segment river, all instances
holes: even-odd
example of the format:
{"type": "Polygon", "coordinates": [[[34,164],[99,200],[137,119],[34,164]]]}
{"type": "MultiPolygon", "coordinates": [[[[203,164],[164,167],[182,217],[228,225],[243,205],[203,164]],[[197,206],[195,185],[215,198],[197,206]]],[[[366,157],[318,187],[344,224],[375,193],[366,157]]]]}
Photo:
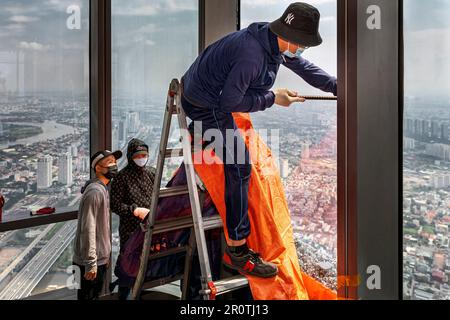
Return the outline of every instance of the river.
{"type": "MultiPolygon", "coordinates": [[[[77,129],[73,127],[57,123],[54,121],[46,121],[42,124],[32,123],[26,123],[8,122],[16,125],[20,125],[39,126],[43,131],[43,133],[27,138],[17,140],[13,142],[9,142],[9,145],[23,144],[24,145],[29,144],[33,144],[39,142],[43,142],[49,140],[53,140],[65,135],[70,134],[74,134],[77,129]]],[[[0,149],[8,148],[8,144],[0,144],[0,149]]]]}

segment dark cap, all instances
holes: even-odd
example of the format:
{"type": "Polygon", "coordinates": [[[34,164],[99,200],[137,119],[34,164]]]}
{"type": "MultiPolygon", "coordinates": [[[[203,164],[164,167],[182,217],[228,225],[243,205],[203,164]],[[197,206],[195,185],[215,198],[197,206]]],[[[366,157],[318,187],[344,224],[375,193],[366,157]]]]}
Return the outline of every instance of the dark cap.
{"type": "Polygon", "coordinates": [[[284,13],[282,17],[275,21],[269,24],[270,30],[275,34],[288,42],[309,47],[314,47],[319,45],[323,42],[319,32],[320,12],[314,7],[306,3],[301,2],[297,2],[291,4],[284,13]]]}
{"type": "Polygon", "coordinates": [[[106,150],[102,151],[100,151],[95,154],[91,157],[91,168],[95,170],[95,166],[102,160],[112,155],[113,156],[114,156],[117,161],[119,159],[123,156],[122,151],[117,151],[113,152],[106,150]]]}

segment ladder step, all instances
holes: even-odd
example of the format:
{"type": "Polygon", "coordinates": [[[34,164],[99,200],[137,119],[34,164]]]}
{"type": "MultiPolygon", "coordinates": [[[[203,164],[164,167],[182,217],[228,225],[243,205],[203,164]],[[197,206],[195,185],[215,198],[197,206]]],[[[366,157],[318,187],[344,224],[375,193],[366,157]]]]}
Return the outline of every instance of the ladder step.
{"type": "MultiPolygon", "coordinates": [[[[154,235],[177,230],[192,228],[194,225],[192,215],[187,217],[177,218],[173,219],[169,219],[162,221],[156,223],[153,232],[154,235]]],[[[216,216],[203,218],[205,231],[210,230],[221,228],[223,227],[223,223],[219,215],[216,216]]]]}
{"type": "Polygon", "coordinates": [[[181,148],[177,148],[179,149],[167,149],[165,154],[165,158],[167,159],[172,158],[182,157],[183,155],[183,149],[181,148]]]}
{"type": "Polygon", "coordinates": [[[174,282],[183,279],[183,274],[177,274],[177,275],[164,278],[151,281],[144,284],[143,285],[142,289],[145,290],[151,289],[166,285],[174,282]]]}
{"type": "Polygon", "coordinates": [[[159,194],[159,198],[165,198],[172,197],[176,196],[189,194],[188,186],[178,186],[174,187],[164,188],[161,189],[159,194]]]}
{"type": "Polygon", "coordinates": [[[186,252],[188,250],[188,246],[179,246],[181,247],[172,248],[165,251],[154,254],[150,254],[148,261],[149,260],[150,261],[160,259],[168,256],[186,252]]]}
{"type": "MultiPolygon", "coordinates": [[[[245,276],[239,275],[217,281],[213,282],[216,289],[217,290],[216,295],[222,295],[248,286],[248,280],[245,276]]],[[[203,291],[202,289],[201,294],[207,294],[207,295],[211,294],[210,290],[203,291]]]]}
{"type": "Polygon", "coordinates": [[[219,216],[215,216],[211,217],[203,218],[204,224],[204,229],[205,231],[210,230],[221,228],[223,227],[223,223],[221,217],[219,216]]]}
{"type": "Polygon", "coordinates": [[[177,218],[173,219],[169,219],[162,221],[156,223],[154,229],[153,234],[156,235],[167,232],[173,231],[190,228],[193,227],[193,223],[192,216],[188,216],[188,217],[177,218]]]}

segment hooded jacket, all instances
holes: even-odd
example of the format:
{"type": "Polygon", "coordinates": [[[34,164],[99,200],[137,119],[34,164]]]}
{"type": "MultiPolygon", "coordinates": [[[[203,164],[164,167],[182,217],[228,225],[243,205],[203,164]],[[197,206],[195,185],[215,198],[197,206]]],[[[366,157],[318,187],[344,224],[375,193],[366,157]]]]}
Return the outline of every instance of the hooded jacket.
{"type": "Polygon", "coordinates": [[[81,191],[82,195],[79,207],[77,228],[74,245],[74,249],[73,262],[77,264],[85,267],[87,272],[93,271],[97,272],[97,267],[108,264],[111,252],[111,239],[109,193],[107,188],[102,181],[97,178],[87,182],[81,191]]]}
{"type": "Polygon", "coordinates": [[[183,77],[183,89],[185,98],[192,104],[206,108],[218,108],[224,112],[253,112],[262,111],[272,106],[275,101],[275,94],[270,90],[274,84],[281,64],[292,70],[309,84],[326,92],[330,92],[337,96],[337,79],[330,75],[304,58],[296,59],[290,59],[281,54],[276,35],[271,32],[267,22],[252,23],[248,28],[232,33],[209,46],[196,60],[183,77]]]}
{"type": "Polygon", "coordinates": [[[121,250],[126,242],[134,231],[140,226],[141,220],[133,215],[136,208],[145,208],[150,209],[153,186],[155,175],[155,169],[149,167],[141,168],[134,163],[132,157],[138,148],[144,146],[148,151],[148,146],[142,141],[138,139],[132,139],[128,145],[127,154],[128,164],[117,176],[113,181],[111,185],[111,210],[120,217],[119,231],[121,250]]]}

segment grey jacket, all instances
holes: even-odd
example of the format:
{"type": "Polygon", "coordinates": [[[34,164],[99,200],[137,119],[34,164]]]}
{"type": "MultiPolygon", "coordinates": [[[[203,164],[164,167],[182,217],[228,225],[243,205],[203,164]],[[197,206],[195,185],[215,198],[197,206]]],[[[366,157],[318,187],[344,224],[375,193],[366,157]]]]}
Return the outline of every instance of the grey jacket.
{"type": "Polygon", "coordinates": [[[81,191],[83,195],[79,206],[77,231],[74,246],[74,251],[73,262],[86,268],[86,272],[97,271],[97,267],[108,264],[111,252],[111,237],[110,216],[109,193],[107,187],[98,179],[93,179],[84,186],[81,191]]]}

